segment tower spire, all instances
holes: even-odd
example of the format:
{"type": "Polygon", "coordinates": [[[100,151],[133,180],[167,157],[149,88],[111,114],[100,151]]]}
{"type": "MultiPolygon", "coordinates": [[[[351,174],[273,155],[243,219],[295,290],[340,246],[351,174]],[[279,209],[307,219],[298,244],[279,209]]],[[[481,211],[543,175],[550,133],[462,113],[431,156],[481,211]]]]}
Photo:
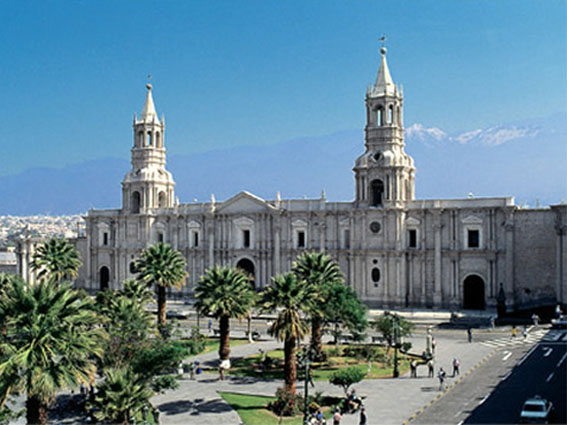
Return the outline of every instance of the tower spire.
{"type": "MultiPolygon", "coordinates": [[[[146,84],[147,91],[146,100],[141,114],[140,119],[147,122],[154,120],[159,121],[156,111],[151,91],[152,87],[151,83],[146,84]]],[[[151,79],[151,76],[148,76],[148,79],[151,79]]]]}
{"type": "MultiPolygon", "coordinates": [[[[390,74],[386,59],[386,55],[387,49],[382,45],[380,50],[381,54],[381,60],[375,85],[376,92],[382,94],[393,95],[395,90],[395,85],[390,74]]],[[[380,40],[383,42],[385,39],[384,35],[380,40]]]]}

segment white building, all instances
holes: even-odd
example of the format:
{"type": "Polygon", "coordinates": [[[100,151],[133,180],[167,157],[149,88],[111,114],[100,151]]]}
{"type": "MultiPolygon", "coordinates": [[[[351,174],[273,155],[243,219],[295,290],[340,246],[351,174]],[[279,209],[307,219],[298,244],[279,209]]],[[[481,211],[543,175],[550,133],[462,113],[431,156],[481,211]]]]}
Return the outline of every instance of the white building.
{"type": "MultiPolygon", "coordinates": [[[[158,241],[164,241],[181,251],[187,261],[190,275],[184,288],[169,295],[190,297],[196,282],[206,269],[216,264],[238,266],[253,274],[258,290],[268,285],[272,276],[289,270],[297,255],[306,250],[324,250],[338,261],[348,283],[366,304],[383,307],[493,308],[501,286],[505,292],[508,306],[518,308],[544,304],[566,303],[567,283],[567,209],[565,205],[535,210],[518,208],[510,197],[442,200],[430,199],[416,200],[414,193],[415,169],[413,159],[404,152],[403,92],[391,79],[383,47],[377,80],[366,92],[366,121],[364,151],[356,160],[353,168],[355,181],[354,202],[328,202],[323,193],[319,199],[265,200],[244,191],[223,202],[180,204],[176,200],[172,175],[166,170],[165,123],[156,113],[150,84],[142,113],[133,123],[132,167],[122,182],[122,207],[114,210],[92,210],[88,212],[86,237],[76,241],[85,262],[77,284],[94,291],[108,287],[118,289],[124,279],[134,277],[134,261],[142,249],[158,241]]],[[[20,250],[29,257],[31,245],[20,250]]]]}

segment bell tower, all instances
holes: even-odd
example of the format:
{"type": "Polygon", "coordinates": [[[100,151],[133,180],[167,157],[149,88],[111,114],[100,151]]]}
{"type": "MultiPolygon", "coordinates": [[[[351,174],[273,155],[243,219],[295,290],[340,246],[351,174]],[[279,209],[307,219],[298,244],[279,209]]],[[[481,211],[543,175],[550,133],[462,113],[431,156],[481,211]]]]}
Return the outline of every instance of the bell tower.
{"type": "Polygon", "coordinates": [[[411,200],[415,197],[414,186],[415,170],[412,158],[404,152],[403,107],[403,90],[394,83],[389,71],[386,59],[386,47],[381,47],[381,60],[375,84],[368,87],[365,100],[366,110],[365,145],[365,153],[358,157],[354,167],[356,191],[355,201],[357,206],[366,207],[401,206],[404,201],[411,200]]]}
{"type": "Polygon", "coordinates": [[[148,83],[147,87],[146,101],[139,119],[134,114],[133,127],[133,146],[131,150],[131,160],[132,168],[125,176],[122,183],[123,192],[122,211],[130,213],[141,213],[153,208],[171,208],[174,204],[174,183],[171,173],[165,169],[166,159],[166,151],[164,145],[165,121],[163,116],[159,119],[156,112],[152,95],[152,85],[148,83]]]}

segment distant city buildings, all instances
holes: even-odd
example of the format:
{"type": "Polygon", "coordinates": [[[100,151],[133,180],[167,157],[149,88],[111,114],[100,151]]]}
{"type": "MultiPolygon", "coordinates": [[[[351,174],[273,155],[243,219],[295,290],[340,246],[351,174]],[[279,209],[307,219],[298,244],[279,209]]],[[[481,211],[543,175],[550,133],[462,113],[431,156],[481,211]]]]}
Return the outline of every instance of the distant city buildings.
{"type": "MultiPolygon", "coordinates": [[[[325,251],[338,261],[348,283],[369,306],[389,308],[406,307],[484,310],[496,307],[498,295],[504,293],[509,309],[567,302],[567,205],[536,209],[519,208],[512,197],[452,199],[415,199],[416,170],[413,159],[404,151],[403,92],[391,77],[383,48],[377,79],[366,91],[366,122],[363,152],[354,162],[354,202],[328,202],[323,192],[318,199],[263,199],[244,191],[225,201],[181,204],[175,196],[173,175],[166,170],[165,121],[157,115],[152,95],[152,86],[148,84],[145,104],[139,118],[134,116],[131,167],[122,181],[122,206],[112,210],[90,210],[86,218],[86,234],[75,241],[84,261],[77,284],[94,292],[107,288],[118,289],[124,280],[135,276],[134,262],[142,249],[156,242],[166,242],[182,252],[188,263],[187,285],[169,296],[191,297],[196,282],[206,269],[218,264],[240,267],[253,276],[255,288],[261,289],[270,284],[271,277],[289,270],[297,255],[307,250],[325,251]]],[[[20,270],[26,272],[33,245],[22,243],[19,248],[20,270]]],[[[231,171],[218,162],[210,166],[229,176],[231,171]]],[[[482,173],[482,164],[478,164],[478,173],[482,173]]]]}

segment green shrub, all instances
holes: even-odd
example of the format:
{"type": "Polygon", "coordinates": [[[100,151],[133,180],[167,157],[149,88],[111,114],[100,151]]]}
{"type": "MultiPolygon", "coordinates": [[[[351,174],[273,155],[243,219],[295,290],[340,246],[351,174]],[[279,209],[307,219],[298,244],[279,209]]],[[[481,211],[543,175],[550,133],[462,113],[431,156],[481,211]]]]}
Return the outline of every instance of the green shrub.
{"type": "Polygon", "coordinates": [[[304,403],[304,399],[300,396],[296,394],[292,394],[288,389],[284,387],[277,388],[276,395],[276,399],[268,404],[268,409],[272,410],[276,415],[281,416],[294,416],[300,414],[304,403]]]}
{"type": "Polygon", "coordinates": [[[343,351],[343,356],[348,357],[354,357],[358,359],[371,359],[381,361],[385,359],[385,356],[383,352],[380,348],[370,345],[360,345],[358,346],[350,346],[346,347],[343,351]]]}
{"type": "Polygon", "coordinates": [[[350,386],[359,382],[363,380],[366,374],[365,371],[355,367],[348,367],[350,368],[341,369],[336,371],[330,376],[329,381],[332,385],[341,386],[346,394],[350,386]]]}
{"type": "Polygon", "coordinates": [[[325,351],[328,357],[337,357],[341,355],[341,349],[337,347],[338,348],[330,348],[326,350],[325,351]]]}

